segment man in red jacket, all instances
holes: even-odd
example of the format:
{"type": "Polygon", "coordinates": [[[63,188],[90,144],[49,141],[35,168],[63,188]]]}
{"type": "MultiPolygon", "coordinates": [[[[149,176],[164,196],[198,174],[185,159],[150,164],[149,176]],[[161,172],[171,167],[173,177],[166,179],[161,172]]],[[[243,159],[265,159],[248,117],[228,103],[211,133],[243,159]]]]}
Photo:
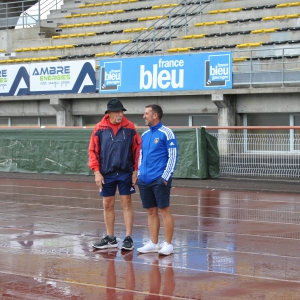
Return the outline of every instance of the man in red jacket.
{"type": "Polygon", "coordinates": [[[114,209],[116,188],[118,188],[124,213],[124,219],[126,231],[126,235],[121,248],[123,250],[130,250],[134,249],[132,237],[132,232],[134,216],[131,199],[131,194],[135,193],[135,185],[137,180],[138,160],[141,144],[141,140],[133,123],[128,120],[123,114],[126,110],[120,100],[113,98],[107,103],[107,110],[104,117],[95,127],[91,136],[89,147],[89,168],[94,171],[95,181],[100,190],[100,196],[103,196],[104,218],[106,229],[106,236],[99,242],[94,243],[93,247],[97,249],[102,249],[118,247],[118,243],[114,231],[115,213],[114,209]]]}

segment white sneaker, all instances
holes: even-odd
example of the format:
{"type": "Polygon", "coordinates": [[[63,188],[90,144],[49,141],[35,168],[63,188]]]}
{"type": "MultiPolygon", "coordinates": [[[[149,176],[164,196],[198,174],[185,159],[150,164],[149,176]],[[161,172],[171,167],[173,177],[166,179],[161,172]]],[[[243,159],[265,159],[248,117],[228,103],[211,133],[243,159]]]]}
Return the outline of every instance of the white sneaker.
{"type": "Polygon", "coordinates": [[[137,248],[137,251],[141,253],[147,253],[156,252],[156,253],[158,252],[160,248],[159,244],[154,244],[150,239],[150,241],[143,246],[144,247],[137,248]]]}
{"type": "Polygon", "coordinates": [[[161,255],[169,255],[173,253],[174,253],[173,245],[166,242],[164,242],[161,249],[157,252],[161,255]]]}

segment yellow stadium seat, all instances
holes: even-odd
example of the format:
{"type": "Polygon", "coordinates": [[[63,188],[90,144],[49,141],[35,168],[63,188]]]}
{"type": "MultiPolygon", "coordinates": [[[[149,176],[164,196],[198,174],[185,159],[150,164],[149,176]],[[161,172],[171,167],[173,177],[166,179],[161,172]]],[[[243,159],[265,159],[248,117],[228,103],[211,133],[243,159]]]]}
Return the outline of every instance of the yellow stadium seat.
{"type": "Polygon", "coordinates": [[[46,46],[40,46],[42,47],[38,47],[38,50],[48,50],[46,46]]]}
{"type": "Polygon", "coordinates": [[[125,33],[129,33],[133,31],[133,29],[131,28],[130,29],[126,29],[122,31],[125,33]]]}
{"type": "Polygon", "coordinates": [[[170,5],[172,6],[170,7],[175,7],[180,5],[176,3],[174,3],[170,5]]]}
{"type": "Polygon", "coordinates": [[[277,4],[276,7],[279,8],[287,7],[288,5],[288,3],[284,3],[282,4],[277,4]]]}
{"type": "Polygon", "coordinates": [[[74,48],[74,45],[72,44],[68,44],[63,46],[65,46],[65,48],[74,48]]]}
{"type": "Polygon", "coordinates": [[[193,37],[193,35],[185,35],[187,36],[182,36],[183,39],[192,39],[193,37]]]}
{"type": "Polygon", "coordinates": [[[216,21],[216,25],[220,25],[227,24],[228,21],[226,20],[222,20],[224,21],[216,21]]]}
{"type": "Polygon", "coordinates": [[[205,37],[205,34],[197,34],[192,36],[194,37],[192,38],[201,38],[205,37]]]}
{"type": "Polygon", "coordinates": [[[56,49],[64,49],[65,47],[65,45],[58,45],[57,44],[56,49]]]}
{"type": "Polygon", "coordinates": [[[13,50],[16,52],[23,52],[23,48],[20,48],[18,49],[13,50]]]}
{"type": "Polygon", "coordinates": [[[282,15],[278,16],[274,16],[275,19],[278,20],[286,19],[286,15],[282,15]]]}
{"type": "Polygon", "coordinates": [[[87,35],[84,33],[78,33],[77,36],[79,37],[83,37],[87,35]]]}
{"type": "Polygon", "coordinates": [[[94,55],[96,56],[94,57],[98,57],[105,56],[105,54],[103,53],[98,53],[94,55]]]}
{"type": "Polygon", "coordinates": [[[56,49],[56,46],[49,46],[48,45],[47,50],[52,50],[56,49]]]}
{"type": "Polygon", "coordinates": [[[95,36],[97,34],[94,32],[90,32],[85,34],[88,36],[95,36]]]}
{"type": "Polygon", "coordinates": [[[77,37],[77,34],[69,34],[69,38],[73,38],[77,37]]]}
{"type": "Polygon", "coordinates": [[[216,22],[205,22],[205,25],[208,26],[212,26],[216,24],[216,22]]]}
{"type": "Polygon", "coordinates": [[[90,15],[88,16],[95,16],[99,14],[97,12],[93,12],[88,14],[90,15]]]}
{"type": "Polygon", "coordinates": [[[25,60],[20,58],[19,59],[15,59],[15,62],[23,62],[25,60]]]}
{"type": "Polygon", "coordinates": [[[249,46],[249,44],[248,43],[245,43],[241,44],[237,44],[236,47],[239,48],[245,48],[249,46]]]}
{"type": "Polygon", "coordinates": [[[120,43],[119,39],[118,41],[112,41],[111,43],[112,45],[119,44],[120,44],[120,43]]]}
{"type": "Polygon", "coordinates": [[[222,2],[231,2],[233,0],[222,0],[222,2]]]}
{"type": "Polygon", "coordinates": [[[147,19],[147,17],[142,17],[137,19],[139,20],[137,21],[146,21],[147,19]]]}
{"type": "Polygon", "coordinates": [[[94,7],[96,5],[92,3],[91,4],[87,4],[86,7],[94,7]]]}
{"type": "Polygon", "coordinates": [[[113,5],[117,5],[120,4],[120,1],[115,1],[111,2],[113,5]]]}
{"type": "Polygon", "coordinates": [[[242,8],[232,8],[228,10],[231,12],[238,12],[242,11],[242,8]]]}
{"type": "Polygon", "coordinates": [[[40,61],[40,58],[31,58],[31,61],[40,61]]]}
{"type": "Polygon", "coordinates": [[[167,52],[178,52],[178,48],[169,48],[171,49],[167,49],[167,52]]]}
{"type": "Polygon", "coordinates": [[[38,51],[40,49],[37,47],[32,47],[31,46],[30,51],[38,51]]]}
{"type": "Polygon", "coordinates": [[[227,13],[231,10],[227,9],[223,9],[219,10],[219,13],[227,13]]]}
{"type": "Polygon", "coordinates": [[[209,14],[218,14],[219,12],[219,10],[213,10],[209,11],[209,14]]]}
{"type": "Polygon", "coordinates": [[[82,27],[83,25],[83,23],[79,23],[74,25],[76,26],[74,27],[82,27]]]}
{"type": "Polygon", "coordinates": [[[64,38],[69,38],[69,35],[62,35],[59,37],[64,38]]]}
{"type": "Polygon", "coordinates": [[[195,23],[194,26],[199,27],[200,26],[204,26],[205,24],[205,22],[201,22],[199,23],[195,23]]]}
{"type": "Polygon", "coordinates": [[[120,40],[120,43],[123,44],[129,43],[132,41],[129,39],[125,40],[120,40]]]}
{"type": "Polygon", "coordinates": [[[263,33],[263,29],[259,29],[257,30],[252,30],[251,32],[252,34],[256,34],[263,33]]]}
{"type": "Polygon", "coordinates": [[[159,9],[163,6],[159,5],[156,5],[152,6],[152,9],[159,9]]]}
{"type": "Polygon", "coordinates": [[[66,15],[65,18],[72,18],[74,16],[70,15],[66,15]]]}
{"type": "Polygon", "coordinates": [[[285,16],[288,18],[298,18],[299,16],[299,14],[289,14],[285,16]]]}
{"type": "Polygon", "coordinates": [[[120,3],[128,3],[130,1],[128,0],[121,0],[120,3]]]}
{"type": "Polygon", "coordinates": [[[262,20],[265,21],[273,20],[274,18],[274,16],[266,16],[268,17],[263,17],[262,20]]]}
{"type": "Polygon", "coordinates": [[[105,12],[108,14],[115,14],[115,10],[110,10],[105,12]]]}
{"type": "Polygon", "coordinates": [[[49,60],[49,57],[41,57],[40,59],[41,61],[45,61],[49,60]]]}
{"type": "Polygon", "coordinates": [[[7,63],[7,60],[0,60],[0,63],[7,63]]]}
{"type": "Polygon", "coordinates": [[[171,4],[164,4],[160,6],[163,8],[167,8],[171,7],[171,4]]]}
{"type": "Polygon", "coordinates": [[[80,5],[79,4],[79,8],[85,8],[87,6],[84,4],[80,5]]]}
{"type": "Polygon", "coordinates": [[[276,32],[278,28],[271,28],[269,29],[264,29],[263,32],[265,33],[269,33],[276,32]]]}
{"type": "Polygon", "coordinates": [[[59,39],[61,37],[59,36],[52,36],[52,39],[59,39]]]}
{"type": "Polygon", "coordinates": [[[23,48],[23,51],[26,52],[31,51],[31,48],[23,48]]]}
{"type": "Polygon", "coordinates": [[[5,50],[1,49],[0,48],[0,52],[3,52],[1,53],[6,52],[5,50]]]}
{"type": "Polygon", "coordinates": [[[68,23],[67,28],[74,28],[76,26],[73,24],[69,24],[68,23]]]}
{"type": "Polygon", "coordinates": [[[85,13],[81,14],[81,17],[88,17],[90,15],[88,13],[85,13]]]}
{"type": "Polygon", "coordinates": [[[155,20],[156,18],[156,16],[151,16],[147,17],[147,20],[155,20]]]}
{"type": "Polygon", "coordinates": [[[246,58],[242,57],[240,58],[233,58],[233,62],[242,62],[246,60],[246,58]]]}
{"type": "Polygon", "coordinates": [[[184,52],[189,51],[191,47],[186,47],[182,48],[178,48],[178,52],[184,52]]]}
{"type": "Polygon", "coordinates": [[[98,15],[105,15],[106,13],[106,11],[101,11],[103,12],[98,12],[98,15]]]}
{"type": "Polygon", "coordinates": [[[81,14],[73,14],[73,18],[80,17],[81,17],[81,14]]]}
{"type": "Polygon", "coordinates": [[[115,13],[124,13],[124,10],[122,9],[118,10],[115,10],[115,13]]]}
{"type": "Polygon", "coordinates": [[[98,7],[103,5],[103,3],[101,2],[97,3],[95,3],[95,6],[98,7]]]}
{"type": "Polygon", "coordinates": [[[15,61],[15,59],[7,59],[7,63],[14,63],[15,61]]]}
{"type": "Polygon", "coordinates": [[[101,21],[101,25],[111,24],[110,23],[110,21],[101,21]]]}
{"type": "Polygon", "coordinates": [[[91,22],[92,26],[101,25],[101,22],[91,22]]]}
{"type": "Polygon", "coordinates": [[[116,54],[116,52],[105,52],[105,56],[112,56],[116,54]]]}
{"type": "Polygon", "coordinates": [[[288,3],[289,6],[300,6],[300,2],[291,2],[293,3],[288,3]]]}
{"type": "Polygon", "coordinates": [[[261,42],[258,42],[254,43],[249,43],[249,46],[252,47],[258,47],[262,45],[262,43],[261,42]]]}
{"type": "Polygon", "coordinates": [[[138,2],[138,0],[129,0],[129,2],[138,2]]]}
{"type": "Polygon", "coordinates": [[[57,56],[51,56],[50,55],[49,60],[58,60],[59,57],[57,56]]]}
{"type": "Polygon", "coordinates": [[[60,28],[67,28],[67,25],[63,24],[64,25],[57,26],[60,28]]]}
{"type": "Polygon", "coordinates": [[[33,59],[30,58],[24,58],[24,62],[29,62],[33,59]]]}
{"type": "Polygon", "coordinates": [[[140,32],[144,30],[141,26],[140,28],[132,28],[132,32],[140,32]]]}
{"type": "Polygon", "coordinates": [[[88,22],[90,23],[83,23],[83,26],[92,26],[92,23],[88,22]]]}
{"type": "Polygon", "coordinates": [[[111,5],[113,3],[109,2],[103,2],[103,5],[107,6],[105,5],[111,5]]]}

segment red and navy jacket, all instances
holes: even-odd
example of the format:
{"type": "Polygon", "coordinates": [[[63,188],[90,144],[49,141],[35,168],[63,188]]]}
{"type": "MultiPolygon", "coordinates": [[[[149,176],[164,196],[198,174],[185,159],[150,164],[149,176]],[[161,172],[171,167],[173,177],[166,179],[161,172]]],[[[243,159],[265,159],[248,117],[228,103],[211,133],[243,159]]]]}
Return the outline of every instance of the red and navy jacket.
{"type": "Polygon", "coordinates": [[[94,171],[100,171],[101,174],[104,175],[122,172],[130,172],[138,170],[138,161],[141,144],[141,139],[133,123],[131,122],[124,116],[121,123],[116,125],[111,124],[109,120],[109,115],[105,115],[101,121],[96,125],[91,136],[89,147],[89,168],[94,171]]]}

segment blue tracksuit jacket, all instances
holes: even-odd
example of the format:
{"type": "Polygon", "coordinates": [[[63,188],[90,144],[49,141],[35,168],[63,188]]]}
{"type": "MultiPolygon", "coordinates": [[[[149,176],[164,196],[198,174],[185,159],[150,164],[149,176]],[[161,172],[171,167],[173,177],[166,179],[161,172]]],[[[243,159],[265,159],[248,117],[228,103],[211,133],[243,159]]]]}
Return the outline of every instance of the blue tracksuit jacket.
{"type": "Polygon", "coordinates": [[[178,159],[178,147],[176,138],[172,130],[166,127],[160,122],[158,124],[150,128],[142,134],[142,146],[140,151],[138,176],[144,183],[148,184],[157,179],[161,177],[166,181],[168,181],[172,175],[175,169],[176,164],[178,159]]]}

